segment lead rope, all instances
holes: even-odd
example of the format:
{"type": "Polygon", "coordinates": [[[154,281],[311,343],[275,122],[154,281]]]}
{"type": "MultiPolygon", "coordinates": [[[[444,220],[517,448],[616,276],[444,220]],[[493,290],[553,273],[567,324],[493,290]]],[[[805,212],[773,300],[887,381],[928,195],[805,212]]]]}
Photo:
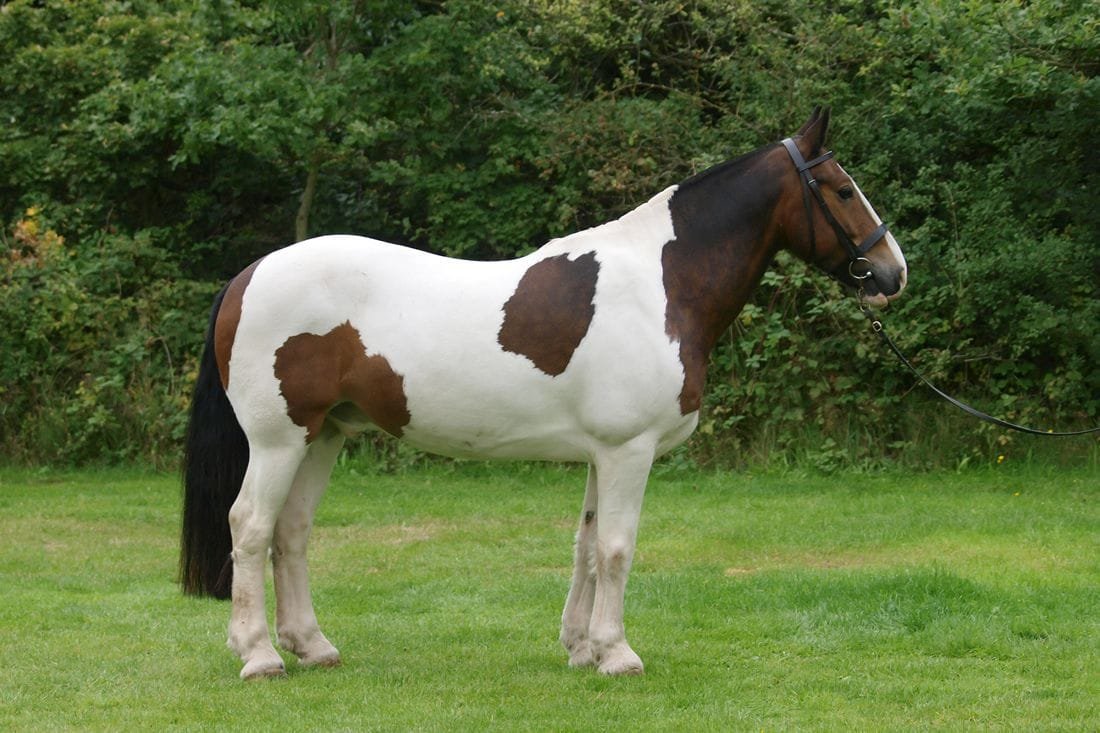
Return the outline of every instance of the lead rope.
{"type": "Polygon", "coordinates": [[[974,417],[998,426],[1030,434],[1046,436],[1076,436],[1100,432],[1100,426],[1076,431],[1065,431],[1041,430],[1015,424],[983,412],[949,395],[937,387],[912,365],[885,331],[882,323],[863,302],[863,292],[861,287],[857,294],[860,310],[868,319],[872,329],[905,366],[927,387],[948,402],[974,417]]]}

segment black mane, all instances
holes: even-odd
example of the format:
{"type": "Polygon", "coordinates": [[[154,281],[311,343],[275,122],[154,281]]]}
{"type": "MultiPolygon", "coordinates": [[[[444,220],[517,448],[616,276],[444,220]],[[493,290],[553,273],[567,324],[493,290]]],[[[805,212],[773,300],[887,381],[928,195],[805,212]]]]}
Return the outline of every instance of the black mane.
{"type": "Polygon", "coordinates": [[[691,187],[713,176],[725,173],[731,169],[742,166],[751,159],[773,148],[777,144],[773,144],[762,147],[728,160],[716,164],[680,182],[678,186],[679,190],[691,187]]]}

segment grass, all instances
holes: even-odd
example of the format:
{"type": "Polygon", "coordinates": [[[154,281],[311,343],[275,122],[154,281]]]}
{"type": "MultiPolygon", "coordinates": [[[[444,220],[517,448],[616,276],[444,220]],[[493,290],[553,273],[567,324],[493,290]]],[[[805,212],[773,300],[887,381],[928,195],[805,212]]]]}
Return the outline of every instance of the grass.
{"type": "Polygon", "coordinates": [[[289,659],[287,679],[240,683],[238,661],[223,647],[228,604],[181,597],[174,585],[179,494],[174,476],[134,472],[0,471],[0,727],[5,730],[789,730],[1093,730],[1100,728],[1100,485],[1094,469],[1003,468],[959,473],[810,476],[663,472],[651,479],[627,604],[628,634],[648,666],[642,678],[606,679],[589,670],[569,670],[555,639],[568,581],[571,537],[583,490],[583,470],[552,466],[463,464],[422,468],[397,476],[362,475],[343,465],[320,510],[312,548],[315,599],[323,627],[344,654],[343,668],[305,671],[289,659]]]}

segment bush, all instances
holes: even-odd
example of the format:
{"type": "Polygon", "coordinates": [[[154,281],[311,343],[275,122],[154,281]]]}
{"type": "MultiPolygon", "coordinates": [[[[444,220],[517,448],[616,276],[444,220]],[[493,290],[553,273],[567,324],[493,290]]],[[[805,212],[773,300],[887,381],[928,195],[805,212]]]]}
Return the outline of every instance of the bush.
{"type": "MultiPolygon", "coordinates": [[[[18,327],[0,335],[0,446],[18,460],[173,460],[209,298],[226,279],[258,256],[305,234],[352,231],[464,257],[512,257],[553,238],[612,218],[705,167],[793,132],[816,102],[834,106],[834,148],[895,232],[910,262],[910,289],[886,316],[899,345],[940,385],[1010,419],[1070,427],[1100,420],[1100,209],[1093,204],[1100,177],[1091,152],[1092,127],[1100,115],[1100,22],[1087,4],[1054,2],[959,3],[846,0],[826,6],[789,2],[501,2],[212,4],[208,3],[14,2],[0,11],[0,116],[9,127],[0,141],[0,218],[7,255],[0,287],[0,314],[18,327]]],[[[933,464],[995,459],[1020,439],[945,414],[875,342],[849,298],[799,262],[783,258],[714,353],[695,459],[726,463],[807,461],[824,469],[906,460],[933,464]]]]}
{"type": "Polygon", "coordinates": [[[173,467],[185,426],[187,400],[197,367],[195,349],[216,285],[181,279],[158,244],[157,231],[142,231],[132,236],[104,234],[93,243],[79,248],[68,247],[61,236],[43,223],[43,211],[32,207],[16,226],[0,281],[0,320],[20,326],[0,331],[0,429],[0,447],[10,459],[74,463],[142,460],[173,467]]]}

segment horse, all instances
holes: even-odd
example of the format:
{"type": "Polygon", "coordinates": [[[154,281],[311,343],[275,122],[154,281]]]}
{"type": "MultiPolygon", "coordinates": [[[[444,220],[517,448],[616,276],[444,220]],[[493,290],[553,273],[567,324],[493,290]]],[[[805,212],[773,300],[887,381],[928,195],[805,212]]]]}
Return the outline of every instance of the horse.
{"type": "Polygon", "coordinates": [[[314,515],[345,439],[369,429],[382,430],[425,451],[454,457],[586,462],[588,474],[573,553],[574,567],[559,631],[570,664],[610,675],[641,674],[644,665],[627,641],[623,624],[624,596],[647,479],[654,459],[686,441],[698,423],[709,353],[744,305],[778,251],[787,250],[849,286],[870,306],[880,307],[899,295],[906,284],[907,266],[898,244],[852,179],[824,148],[830,113],[818,107],[794,136],[722,163],[665,190],[614,221],[551,241],[531,254],[511,260],[480,262],[452,259],[368,238],[340,235],[321,236],[272,252],[239,272],[214,299],[192,403],[183,467],[184,498],[179,579],[184,593],[233,599],[227,645],[243,660],[242,679],[286,674],[284,662],[272,643],[265,610],[264,575],[269,554],[273,565],[277,642],[304,666],[338,666],[341,654],[320,630],[310,594],[305,550],[314,515]]]}

